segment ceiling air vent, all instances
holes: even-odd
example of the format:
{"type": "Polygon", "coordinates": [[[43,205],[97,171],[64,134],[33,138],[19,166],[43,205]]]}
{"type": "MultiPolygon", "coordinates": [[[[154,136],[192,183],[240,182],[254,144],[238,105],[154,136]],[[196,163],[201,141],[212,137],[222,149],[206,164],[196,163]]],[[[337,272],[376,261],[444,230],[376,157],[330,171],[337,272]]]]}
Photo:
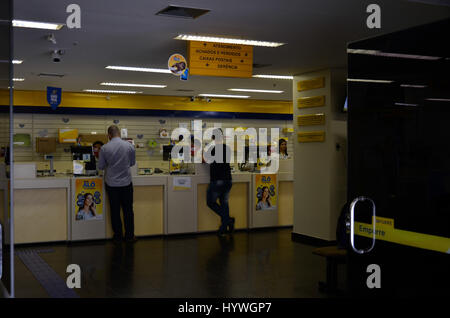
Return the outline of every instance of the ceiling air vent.
{"type": "Polygon", "coordinates": [[[169,6],[155,14],[158,15],[171,17],[184,18],[191,19],[195,19],[204,14],[208,13],[210,10],[194,8],[181,7],[177,6],[169,6]]]}
{"type": "Polygon", "coordinates": [[[183,92],[194,92],[194,90],[188,89],[177,89],[174,91],[183,92]]]}
{"type": "Polygon", "coordinates": [[[41,77],[56,77],[61,78],[65,76],[65,74],[61,74],[47,73],[39,73],[38,76],[41,77]]]}

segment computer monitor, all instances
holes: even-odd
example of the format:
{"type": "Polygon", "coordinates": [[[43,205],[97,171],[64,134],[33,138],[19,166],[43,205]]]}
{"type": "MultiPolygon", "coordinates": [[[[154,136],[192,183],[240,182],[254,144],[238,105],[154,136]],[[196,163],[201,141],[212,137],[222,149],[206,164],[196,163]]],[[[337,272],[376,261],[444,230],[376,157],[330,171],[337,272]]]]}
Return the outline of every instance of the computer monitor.
{"type": "Polygon", "coordinates": [[[93,155],[93,150],[92,146],[71,146],[71,153],[72,153],[74,157],[73,160],[83,160],[83,156],[81,155],[86,154],[93,155]],[[79,158],[75,158],[76,155],[79,158]]]}
{"type": "Polygon", "coordinates": [[[96,170],[96,162],[95,157],[93,153],[93,147],[91,146],[71,146],[72,158],[74,160],[81,160],[85,162],[85,170],[91,171],[96,170]]]}
{"type": "Polygon", "coordinates": [[[174,145],[163,145],[163,160],[165,161],[169,161],[171,158],[171,153],[173,146],[174,145]]]}

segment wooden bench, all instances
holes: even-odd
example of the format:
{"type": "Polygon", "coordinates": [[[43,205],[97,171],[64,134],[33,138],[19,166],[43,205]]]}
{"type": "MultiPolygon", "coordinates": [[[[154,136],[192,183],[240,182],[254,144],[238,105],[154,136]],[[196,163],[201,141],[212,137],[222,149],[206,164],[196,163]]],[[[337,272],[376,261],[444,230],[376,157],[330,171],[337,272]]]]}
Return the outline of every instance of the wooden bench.
{"type": "Polygon", "coordinates": [[[338,264],[342,264],[346,263],[347,251],[346,249],[340,249],[336,246],[328,246],[314,249],[312,253],[321,256],[326,257],[326,282],[319,282],[319,291],[324,292],[337,292],[337,268],[338,264]]]}

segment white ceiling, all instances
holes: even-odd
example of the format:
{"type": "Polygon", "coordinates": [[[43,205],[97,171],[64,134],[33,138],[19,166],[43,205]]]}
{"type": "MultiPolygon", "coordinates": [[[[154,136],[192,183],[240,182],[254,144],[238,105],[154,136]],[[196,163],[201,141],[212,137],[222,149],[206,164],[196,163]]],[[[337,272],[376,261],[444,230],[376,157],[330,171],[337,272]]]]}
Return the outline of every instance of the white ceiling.
{"type": "Polygon", "coordinates": [[[228,92],[227,88],[251,88],[284,90],[282,94],[249,93],[252,99],[292,100],[292,82],[288,80],[246,79],[215,77],[190,76],[188,81],[182,81],[177,77],[167,74],[115,71],[104,69],[108,65],[119,65],[160,68],[167,68],[168,57],[174,53],[186,54],[187,42],[172,39],[180,33],[239,37],[250,39],[284,42],[288,44],[277,48],[254,47],[254,63],[271,65],[263,68],[254,68],[254,74],[294,75],[309,71],[334,67],[346,67],[346,43],[450,17],[450,7],[400,0],[237,0],[218,1],[186,0],[174,2],[154,0],[14,0],[15,19],[65,23],[67,16],[66,7],[73,2],[81,6],[81,29],[63,29],[54,32],[57,42],[56,46],[44,38],[52,31],[15,28],[15,58],[24,60],[23,64],[15,66],[15,77],[23,77],[26,81],[15,83],[15,89],[45,90],[47,86],[62,87],[63,91],[81,91],[85,89],[121,89],[101,86],[100,82],[163,84],[168,85],[165,89],[149,88],[137,89],[149,95],[165,95],[190,96],[202,93],[230,94],[241,94],[237,92],[228,92]],[[175,5],[208,9],[212,11],[194,20],[154,15],[169,5],[175,5]],[[378,30],[366,28],[366,6],[374,2],[381,6],[382,29],[378,30]],[[61,63],[52,63],[50,52],[55,49],[66,49],[61,63]],[[38,73],[61,73],[67,75],[61,79],[45,79],[38,77],[38,73]],[[179,92],[180,89],[194,92],[179,92]]]}

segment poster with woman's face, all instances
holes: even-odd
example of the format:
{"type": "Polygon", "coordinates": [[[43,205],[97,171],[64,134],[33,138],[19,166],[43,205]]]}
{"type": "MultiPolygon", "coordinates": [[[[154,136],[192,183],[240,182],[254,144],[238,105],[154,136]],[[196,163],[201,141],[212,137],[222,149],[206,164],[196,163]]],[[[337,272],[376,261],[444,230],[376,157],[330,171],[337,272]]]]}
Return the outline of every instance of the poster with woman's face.
{"type": "Polygon", "coordinates": [[[277,210],[277,184],[276,180],[277,176],[276,174],[255,174],[256,204],[256,211],[271,210],[277,210]]]}
{"type": "Polygon", "coordinates": [[[76,212],[75,219],[76,221],[99,220],[103,219],[103,212],[102,183],[102,179],[77,179],[75,184],[76,188],[76,195],[75,199],[76,207],[75,206],[76,212]]]}

